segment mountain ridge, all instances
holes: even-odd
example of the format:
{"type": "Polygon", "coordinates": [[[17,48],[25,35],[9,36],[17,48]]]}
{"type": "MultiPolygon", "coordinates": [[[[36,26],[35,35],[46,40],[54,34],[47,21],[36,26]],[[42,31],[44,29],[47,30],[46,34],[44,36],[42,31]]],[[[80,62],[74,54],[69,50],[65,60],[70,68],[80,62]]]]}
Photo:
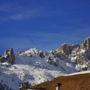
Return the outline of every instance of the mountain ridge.
{"type": "Polygon", "coordinates": [[[73,45],[67,44],[62,45],[61,47],[55,50],[43,51],[39,50],[35,48],[32,48],[28,50],[24,51],[17,52],[16,55],[13,50],[14,49],[6,50],[4,56],[1,56],[0,59],[0,73],[1,71],[0,81],[4,80],[3,81],[3,83],[7,85],[9,87],[13,89],[11,90],[19,90],[19,84],[21,83],[28,82],[31,86],[34,85],[39,84],[46,81],[49,81],[59,76],[66,75],[64,74],[69,74],[77,72],[86,71],[90,70],[90,38],[86,38],[81,44],[77,44],[73,45]]]}

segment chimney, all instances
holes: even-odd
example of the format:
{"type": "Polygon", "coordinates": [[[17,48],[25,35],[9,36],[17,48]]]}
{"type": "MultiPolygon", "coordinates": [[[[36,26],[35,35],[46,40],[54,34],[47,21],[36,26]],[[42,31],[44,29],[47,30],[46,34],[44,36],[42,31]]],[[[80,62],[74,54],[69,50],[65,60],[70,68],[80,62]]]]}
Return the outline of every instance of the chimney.
{"type": "Polygon", "coordinates": [[[63,84],[59,83],[57,84],[56,85],[56,90],[60,90],[60,86],[63,84]]]}

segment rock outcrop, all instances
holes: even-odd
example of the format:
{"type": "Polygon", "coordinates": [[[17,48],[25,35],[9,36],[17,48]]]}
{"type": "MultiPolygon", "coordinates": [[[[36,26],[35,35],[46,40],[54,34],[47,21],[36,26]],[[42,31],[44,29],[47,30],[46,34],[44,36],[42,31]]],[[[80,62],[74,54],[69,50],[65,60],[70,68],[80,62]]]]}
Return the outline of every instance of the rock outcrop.
{"type": "Polygon", "coordinates": [[[10,50],[6,50],[4,54],[4,56],[9,62],[13,64],[15,61],[15,55],[12,47],[10,50]]]}
{"type": "Polygon", "coordinates": [[[56,50],[56,51],[66,55],[70,55],[73,49],[74,50],[76,48],[77,48],[81,47],[77,44],[76,45],[64,44],[63,44],[60,48],[56,50]]]}
{"type": "Polygon", "coordinates": [[[83,41],[81,45],[81,49],[83,49],[90,50],[90,38],[88,38],[84,40],[83,41]]]}
{"type": "Polygon", "coordinates": [[[78,45],[79,44],[70,45],[72,44],[65,44],[63,45],[58,49],[56,51],[70,57],[72,61],[76,62],[77,65],[76,68],[79,68],[80,72],[81,71],[85,70],[83,71],[90,70],[90,38],[88,38],[84,40],[83,41],[82,43],[78,45]]]}
{"type": "Polygon", "coordinates": [[[6,61],[6,58],[2,56],[0,56],[0,63],[2,63],[6,61]]]}

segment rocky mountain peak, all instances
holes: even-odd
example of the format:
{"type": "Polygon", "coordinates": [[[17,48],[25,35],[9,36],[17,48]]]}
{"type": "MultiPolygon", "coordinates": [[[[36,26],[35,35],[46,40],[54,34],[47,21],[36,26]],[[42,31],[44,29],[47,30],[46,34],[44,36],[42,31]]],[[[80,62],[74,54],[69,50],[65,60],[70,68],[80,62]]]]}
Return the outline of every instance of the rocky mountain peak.
{"type": "Polygon", "coordinates": [[[82,50],[83,49],[90,50],[90,38],[88,38],[84,40],[83,41],[81,45],[82,50]]]}
{"type": "Polygon", "coordinates": [[[66,55],[70,55],[72,52],[72,50],[73,52],[76,48],[78,52],[79,51],[83,49],[83,50],[90,51],[90,38],[86,38],[88,39],[83,40],[81,44],[64,44],[60,46],[61,47],[56,50],[56,51],[66,55]]]}
{"type": "Polygon", "coordinates": [[[70,57],[71,61],[76,62],[77,66],[75,67],[82,71],[83,70],[90,70],[90,38],[86,38],[88,39],[83,40],[81,44],[73,44],[75,45],[69,44],[63,44],[60,48],[59,47],[56,51],[65,55],[69,57],[70,57]]]}
{"type": "Polygon", "coordinates": [[[63,44],[61,47],[56,50],[56,51],[66,55],[70,55],[72,51],[76,48],[79,48],[81,46],[77,44],[71,45],[73,44],[63,44]]]}
{"type": "Polygon", "coordinates": [[[0,57],[0,62],[4,62],[7,61],[13,64],[15,61],[15,55],[13,49],[12,47],[10,50],[5,50],[4,54],[5,55],[0,57]]]}
{"type": "Polygon", "coordinates": [[[75,72],[84,71],[90,70],[90,38],[88,38],[84,40],[83,41],[81,44],[65,44],[61,45],[61,47],[56,50],[44,51],[39,50],[35,48],[31,48],[31,49],[25,51],[21,51],[15,54],[14,53],[13,49],[7,50],[5,52],[4,56],[0,56],[0,70],[1,74],[0,77],[0,81],[3,80],[5,81],[3,81],[7,86],[11,86],[9,87],[14,89],[12,90],[19,90],[18,86],[20,82],[21,83],[28,81],[30,84],[31,85],[37,84],[45,81],[50,80],[56,77],[61,75],[62,74],[67,74],[75,72]],[[14,86],[16,87],[13,87],[14,86]]]}

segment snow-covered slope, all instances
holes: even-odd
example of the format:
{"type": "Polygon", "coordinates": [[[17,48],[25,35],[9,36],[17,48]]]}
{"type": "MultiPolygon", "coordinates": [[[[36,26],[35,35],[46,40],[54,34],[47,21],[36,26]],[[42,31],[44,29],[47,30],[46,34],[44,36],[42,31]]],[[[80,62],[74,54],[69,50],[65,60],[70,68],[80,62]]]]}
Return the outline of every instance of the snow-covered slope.
{"type": "Polygon", "coordinates": [[[83,71],[85,71],[90,70],[90,38],[85,39],[82,43],[78,45],[79,44],[70,45],[72,44],[65,44],[61,46],[61,47],[56,50],[52,51],[53,50],[47,51],[42,51],[35,48],[30,49],[26,51],[21,51],[14,55],[13,49],[7,50],[6,49],[5,54],[4,56],[0,56],[0,85],[4,85],[7,89],[5,90],[10,90],[7,88],[12,88],[12,90],[18,90],[19,88],[19,83],[27,82],[28,81],[30,85],[33,85],[38,84],[42,82],[48,81],[54,79],[56,77],[69,74],[72,75],[73,75],[72,73],[83,71]]]}
{"type": "Polygon", "coordinates": [[[0,67],[0,81],[1,81],[8,86],[14,90],[18,90],[19,88],[19,83],[22,83],[27,81],[32,85],[38,84],[42,82],[48,81],[55,78],[56,77],[61,76],[59,75],[67,74],[75,72],[77,72],[77,70],[75,70],[74,63],[70,62],[70,59],[69,59],[63,55],[58,53],[52,52],[54,51],[49,51],[45,52],[39,51],[40,50],[33,48],[35,49],[31,49],[26,51],[19,54],[17,54],[15,55],[16,61],[15,59],[15,64],[11,65],[10,64],[6,62],[1,64],[0,67]]]}

